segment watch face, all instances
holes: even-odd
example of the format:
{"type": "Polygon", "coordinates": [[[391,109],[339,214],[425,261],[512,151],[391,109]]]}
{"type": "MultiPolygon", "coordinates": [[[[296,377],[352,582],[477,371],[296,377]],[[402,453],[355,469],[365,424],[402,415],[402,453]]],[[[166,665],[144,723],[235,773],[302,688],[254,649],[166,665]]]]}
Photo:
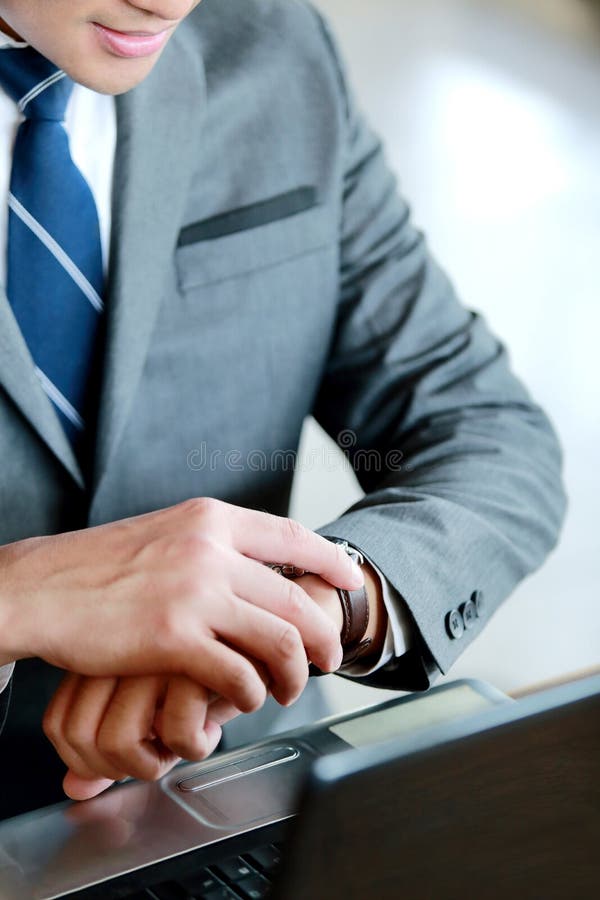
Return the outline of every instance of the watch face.
{"type": "Polygon", "coordinates": [[[364,558],[362,554],[355,548],[349,545],[347,541],[343,540],[344,541],[335,541],[347,554],[353,561],[359,565],[362,565],[364,562],[364,558]]]}

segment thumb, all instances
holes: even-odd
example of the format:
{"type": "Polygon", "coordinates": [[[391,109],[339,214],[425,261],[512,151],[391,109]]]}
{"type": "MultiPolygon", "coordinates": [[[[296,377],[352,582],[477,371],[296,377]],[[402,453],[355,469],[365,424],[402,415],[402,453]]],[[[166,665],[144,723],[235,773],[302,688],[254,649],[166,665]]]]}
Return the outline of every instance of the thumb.
{"type": "Polygon", "coordinates": [[[66,795],[73,800],[81,801],[93,798],[104,791],[112,785],[114,781],[104,778],[85,779],[79,776],[69,769],[63,780],[63,789],[66,795]]]}

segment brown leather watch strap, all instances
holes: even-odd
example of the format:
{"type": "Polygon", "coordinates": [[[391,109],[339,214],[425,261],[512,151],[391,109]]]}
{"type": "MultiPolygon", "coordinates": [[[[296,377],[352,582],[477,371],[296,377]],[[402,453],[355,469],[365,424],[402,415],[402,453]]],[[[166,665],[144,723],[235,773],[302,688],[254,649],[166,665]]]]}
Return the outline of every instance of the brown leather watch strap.
{"type": "MultiPolygon", "coordinates": [[[[355,662],[367,654],[372,643],[372,638],[364,638],[369,623],[369,603],[366,587],[362,586],[359,590],[349,591],[337,588],[343,612],[343,624],[341,632],[341,642],[344,653],[342,661],[342,667],[355,662]]],[[[310,667],[310,674],[316,676],[325,674],[313,664],[310,667]]]]}
{"type": "MultiPolygon", "coordinates": [[[[359,590],[351,591],[337,588],[343,614],[343,622],[340,636],[343,653],[341,667],[355,662],[367,654],[372,643],[372,638],[365,638],[369,620],[369,601],[366,587],[363,585],[359,590]]],[[[267,563],[268,567],[284,577],[293,579],[305,574],[305,571],[297,568],[291,564],[267,563]]],[[[346,541],[335,538],[328,538],[343,547],[345,551],[359,567],[364,563],[364,556],[360,551],[349,545],[346,541]]],[[[318,676],[325,674],[312,663],[309,668],[310,674],[318,676]]]]}
{"type": "Polygon", "coordinates": [[[349,648],[344,651],[342,666],[345,666],[356,662],[366,655],[372,643],[372,638],[367,638],[358,643],[354,649],[349,648]]]}
{"type": "MultiPolygon", "coordinates": [[[[349,661],[350,656],[355,657],[359,648],[363,643],[363,639],[368,627],[369,617],[369,602],[366,587],[362,586],[359,590],[349,591],[337,588],[343,611],[343,625],[341,633],[341,641],[344,652],[343,665],[349,661]]],[[[368,640],[367,647],[372,642],[368,640]]]]}

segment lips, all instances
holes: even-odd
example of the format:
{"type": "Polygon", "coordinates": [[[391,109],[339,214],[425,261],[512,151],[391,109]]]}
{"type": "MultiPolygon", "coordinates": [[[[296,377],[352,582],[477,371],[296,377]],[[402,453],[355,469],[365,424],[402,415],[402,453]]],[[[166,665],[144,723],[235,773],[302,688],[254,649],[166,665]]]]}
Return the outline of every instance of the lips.
{"type": "Polygon", "coordinates": [[[157,33],[139,32],[123,32],[112,29],[94,22],[93,25],[100,42],[104,48],[115,55],[126,58],[135,58],[151,56],[162,48],[168,39],[171,29],[166,29],[157,33]]]}

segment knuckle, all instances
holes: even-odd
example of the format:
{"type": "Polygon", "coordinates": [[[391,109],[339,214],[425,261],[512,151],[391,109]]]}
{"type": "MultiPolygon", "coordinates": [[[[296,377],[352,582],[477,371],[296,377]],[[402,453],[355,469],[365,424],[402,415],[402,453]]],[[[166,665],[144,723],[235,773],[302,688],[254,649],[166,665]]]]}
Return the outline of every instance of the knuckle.
{"type": "Polygon", "coordinates": [[[196,594],[202,590],[208,580],[222,578],[223,574],[227,569],[226,552],[226,547],[212,535],[197,531],[180,537],[180,555],[183,564],[181,568],[181,578],[188,593],[196,594]]]}
{"type": "Polygon", "coordinates": [[[101,728],[97,736],[97,746],[99,751],[116,766],[121,766],[127,755],[127,751],[128,747],[126,742],[111,730],[101,728]]]}
{"type": "Polygon", "coordinates": [[[251,692],[248,697],[245,707],[241,712],[249,713],[256,712],[262,708],[267,698],[267,692],[262,683],[257,680],[251,692]]]}
{"type": "Polygon", "coordinates": [[[205,564],[221,553],[221,546],[217,540],[211,535],[201,529],[196,529],[185,534],[181,535],[178,539],[180,555],[183,561],[194,565],[205,564]]]}
{"type": "Polygon", "coordinates": [[[189,634],[186,611],[180,599],[176,598],[167,598],[159,607],[155,616],[153,640],[156,640],[157,645],[162,647],[168,655],[174,650],[181,650],[182,642],[187,643],[186,639],[189,634]]]}
{"type": "Polygon", "coordinates": [[[201,729],[193,729],[184,735],[176,736],[169,740],[168,745],[172,752],[183,759],[193,761],[200,761],[204,759],[208,756],[208,747],[205,734],[201,729]]]}
{"type": "Polygon", "coordinates": [[[241,663],[232,667],[229,678],[231,694],[236,706],[243,712],[255,712],[263,706],[267,696],[267,688],[250,665],[241,663]]]}
{"type": "Polygon", "coordinates": [[[135,741],[129,733],[122,728],[117,728],[112,725],[104,725],[100,727],[96,739],[96,745],[101,754],[105,756],[114,764],[119,767],[128,759],[135,744],[135,741]]]}
{"type": "Polygon", "coordinates": [[[232,665],[228,674],[228,680],[230,689],[235,696],[245,693],[247,686],[248,674],[244,666],[240,665],[232,665]]]}
{"type": "Polygon", "coordinates": [[[89,741],[76,724],[68,720],[63,727],[63,735],[66,742],[77,752],[81,755],[87,748],[89,741]]]}
{"type": "Polygon", "coordinates": [[[107,768],[105,774],[107,777],[109,769],[115,774],[119,776],[113,780],[119,780],[124,777],[128,776],[136,778],[141,776],[135,768],[127,754],[118,753],[115,749],[108,749],[108,746],[100,746],[100,742],[98,742],[98,748],[101,752],[107,768]]]}
{"type": "Polygon", "coordinates": [[[210,504],[209,502],[211,498],[201,496],[203,497],[193,497],[183,501],[180,505],[180,509],[184,511],[188,515],[193,516],[202,515],[204,511],[210,504]]]}
{"type": "Polygon", "coordinates": [[[294,660],[300,653],[304,658],[304,650],[302,640],[299,632],[297,628],[290,624],[286,624],[283,629],[277,642],[277,645],[280,657],[287,661],[294,660]]]}
{"type": "Polygon", "coordinates": [[[303,589],[293,581],[287,580],[285,583],[286,587],[285,608],[287,613],[294,619],[302,616],[306,608],[306,595],[303,589]]]}
{"type": "Polygon", "coordinates": [[[306,663],[301,670],[294,671],[293,675],[288,676],[285,686],[285,694],[282,699],[284,705],[289,705],[297,700],[302,693],[308,680],[308,664],[306,663]]]}
{"type": "Polygon", "coordinates": [[[98,749],[114,768],[115,772],[123,772],[130,776],[144,780],[152,780],[154,763],[139,760],[135,751],[135,742],[127,740],[125,736],[112,733],[104,734],[100,731],[97,741],[98,749]]]}
{"type": "Polygon", "coordinates": [[[294,519],[290,518],[284,518],[284,527],[286,530],[287,536],[293,544],[306,544],[309,532],[307,530],[301,523],[294,519]]]}
{"type": "Polygon", "coordinates": [[[137,758],[137,756],[122,756],[117,760],[111,757],[111,762],[129,776],[142,781],[156,781],[163,775],[163,763],[157,758],[152,760],[146,759],[142,760],[137,758]]]}
{"type": "Polygon", "coordinates": [[[185,501],[182,505],[189,520],[195,525],[204,528],[220,519],[221,513],[222,502],[215,498],[209,497],[196,497],[185,501]]]}
{"type": "Polygon", "coordinates": [[[53,744],[59,741],[61,734],[61,730],[56,718],[53,714],[52,710],[48,710],[44,715],[42,722],[43,731],[48,740],[53,744]]]}
{"type": "Polygon", "coordinates": [[[183,759],[196,760],[203,759],[207,754],[208,747],[205,735],[198,716],[192,716],[188,713],[177,709],[171,709],[167,725],[161,736],[163,743],[175,754],[183,759]]]}

